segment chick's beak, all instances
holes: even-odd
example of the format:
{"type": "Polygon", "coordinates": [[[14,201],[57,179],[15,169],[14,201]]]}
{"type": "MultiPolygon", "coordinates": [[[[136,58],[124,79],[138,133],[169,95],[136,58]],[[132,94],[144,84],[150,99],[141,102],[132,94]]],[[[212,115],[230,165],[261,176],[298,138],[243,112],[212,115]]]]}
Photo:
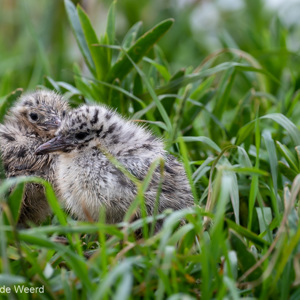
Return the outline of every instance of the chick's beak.
{"type": "Polygon", "coordinates": [[[61,120],[57,117],[54,117],[50,120],[45,121],[43,125],[49,129],[58,129],[61,124],[61,120]]]}
{"type": "Polygon", "coordinates": [[[58,136],[41,145],[36,149],[35,153],[36,155],[40,155],[58,151],[63,151],[70,147],[71,146],[73,145],[69,142],[62,136],[58,136]]]}

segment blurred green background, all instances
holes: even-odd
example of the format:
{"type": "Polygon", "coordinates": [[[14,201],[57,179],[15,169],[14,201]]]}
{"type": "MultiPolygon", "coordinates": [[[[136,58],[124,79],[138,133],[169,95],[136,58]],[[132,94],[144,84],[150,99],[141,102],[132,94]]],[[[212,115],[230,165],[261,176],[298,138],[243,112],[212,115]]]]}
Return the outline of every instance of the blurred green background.
{"type": "MultiPolygon", "coordinates": [[[[210,54],[217,50],[225,48],[237,48],[247,52],[257,59],[259,63],[279,79],[287,83],[292,82],[297,90],[299,86],[299,78],[300,62],[299,58],[300,38],[299,22],[300,18],[300,1],[274,1],[253,0],[249,1],[235,0],[202,1],[192,0],[153,0],[149,1],[123,0],[117,3],[116,32],[116,41],[121,43],[122,38],[129,28],[136,22],[142,20],[144,25],[144,32],[159,21],[171,17],[175,19],[175,24],[163,39],[159,43],[170,65],[171,70],[175,73],[178,69],[189,66],[197,67],[210,54]]],[[[4,96],[16,88],[32,89],[43,82],[43,76],[48,75],[57,81],[73,82],[72,62],[83,62],[74,38],[70,29],[64,8],[64,3],[60,0],[42,0],[38,1],[30,0],[1,0],[0,19],[0,96],[4,96]]],[[[103,33],[105,29],[107,10],[112,1],[91,0],[79,1],[90,17],[94,28],[99,35],[103,33]]],[[[278,91],[278,86],[275,82],[269,81],[269,92],[275,95],[278,91]]]]}

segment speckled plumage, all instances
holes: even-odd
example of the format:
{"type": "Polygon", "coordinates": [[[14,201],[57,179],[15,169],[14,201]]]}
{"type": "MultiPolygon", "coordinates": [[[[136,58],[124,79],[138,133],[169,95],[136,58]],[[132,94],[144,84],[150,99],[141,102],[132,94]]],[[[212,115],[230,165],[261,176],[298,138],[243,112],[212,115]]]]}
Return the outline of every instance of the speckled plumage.
{"type": "MultiPolygon", "coordinates": [[[[55,154],[51,154],[43,156],[36,156],[35,151],[37,147],[53,137],[55,132],[59,126],[63,117],[69,108],[67,102],[59,95],[50,91],[42,90],[26,94],[20,98],[12,108],[4,121],[4,124],[0,124],[0,147],[1,155],[5,171],[7,177],[11,177],[23,175],[30,175],[39,176],[52,182],[54,177],[53,164],[55,154]]],[[[29,221],[39,224],[50,214],[50,209],[44,193],[44,188],[40,185],[31,183],[26,185],[21,208],[19,223],[24,224],[29,221]]]]}
{"type": "MultiPolygon", "coordinates": [[[[57,137],[39,147],[37,151],[39,154],[51,152],[59,152],[56,175],[59,197],[68,211],[81,220],[85,220],[91,217],[95,220],[98,220],[100,207],[105,207],[107,223],[114,223],[122,221],[137,192],[136,185],[117,168],[112,164],[104,153],[108,152],[114,157],[132,174],[140,180],[144,179],[152,162],[156,159],[161,158],[165,160],[164,176],[158,211],[161,212],[165,209],[170,208],[176,210],[193,205],[193,199],[183,166],[171,155],[164,150],[162,141],[152,135],[149,131],[133,122],[124,119],[116,113],[103,106],[83,106],[68,113],[57,133],[57,137]]],[[[153,214],[158,185],[161,176],[159,166],[155,171],[151,182],[145,194],[145,204],[149,215],[153,214]]],[[[135,217],[139,218],[139,212],[135,217]]]]}

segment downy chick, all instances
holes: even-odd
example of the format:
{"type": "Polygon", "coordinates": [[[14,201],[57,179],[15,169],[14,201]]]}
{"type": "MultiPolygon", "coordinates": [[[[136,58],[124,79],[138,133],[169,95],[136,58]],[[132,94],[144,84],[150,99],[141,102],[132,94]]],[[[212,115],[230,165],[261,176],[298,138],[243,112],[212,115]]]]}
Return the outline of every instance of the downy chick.
{"type": "MultiPolygon", "coordinates": [[[[32,175],[41,177],[53,183],[54,171],[53,165],[55,160],[55,155],[36,156],[34,153],[37,147],[53,137],[69,107],[66,101],[59,95],[50,91],[41,90],[31,93],[29,93],[21,97],[11,109],[4,121],[4,124],[0,124],[0,150],[6,177],[11,177],[25,175],[32,175]]],[[[24,225],[29,221],[38,224],[44,221],[51,212],[49,205],[45,196],[43,186],[33,183],[26,184],[22,202],[19,223],[24,225]]]]}
{"type": "MultiPolygon", "coordinates": [[[[193,199],[190,188],[183,166],[171,155],[165,152],[162,141],[152,135],[149,131],[133,122],[124,119],[116,113],[103,106],[83,106],[70,112],[64,120],[54,139],[40,146],[37,150],[37,154],[43,154],[53,152],[59,153],[57,165],[57,186],[60,198],[65,208],[72,214],[81,220],[93,219],[98,220],[100,208],[105,207],[107,224],[121,222],[137,194],[137,186],[113,164],[108,160],[106,152],[111,155],[133,175],[140,180],[144,179],[152,162],[157,159],[161,158],[165,160],[164,174],[161,194],[159,199],[158,212],[170,208],[177,210],[194,205],[193,199]]],[[[144,195],[148,215],[152,215],[154,211],[158,186],[161,176],[159,166],[155,171],[149,186],[144,195]]],[[[140,218],[140,213],[136,212],[136,218],[140,218]]]]}

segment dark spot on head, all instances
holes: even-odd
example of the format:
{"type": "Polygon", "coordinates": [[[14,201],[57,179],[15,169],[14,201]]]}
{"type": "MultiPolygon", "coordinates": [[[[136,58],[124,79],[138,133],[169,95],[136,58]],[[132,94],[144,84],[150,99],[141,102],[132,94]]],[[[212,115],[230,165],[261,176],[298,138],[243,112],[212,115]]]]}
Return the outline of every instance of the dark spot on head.
{"type": "Polygon", "coordinates": [[[108,134],[112,133],[115,129],[116,125],[114,122],[112,125],[111,124],[107,131],[108,134]]]}
{"type": "Polygon", "coordinates": [[[40,103],[38,99],[36,101],[37,105],[41,104],[40,103]]]}
{"type": "Polygon", "coordinates": [[[155,137],[151,135],[146,141],[149,142],[151,142],[155,140],[156,138],[155,137]]]}
{"type": "Polygon", "coordinates": [[[130,149],[127,151],[129,155],[133,154],[136,150],[137,149],[130,149]]]}
{"type": "Polygon", "coordinates": [[[113,135],[112,138],[112,143],[116,144],[119,143],[119,136],[117,135],[113,135]]]}
{"type": "Polygon", "coordinates": [[[154,148],[150,145],[149,144],[145,144],[144,146],[143,144],[143,147],[150,151],[151,150],[154,148]]]}
{"type": "Polygon", "coordinates": [[[100,128],[98,128],[100,129],[96,131],[96,136],[99,137],[101,132],[102,132],[103,128],[103,123],[100,128]]]}
{"type": "Polygon", "coordinates": [[[135,135],[135,134],[136,133],[132,132],[130,133],[129,134],[128,139],[132,139],[135,135]]]}
{"type": "Polygon", "coordinates": [[[8,134],[5,134],[4,132],[3,136],[4,138],[10,141],[15,141],[15,138],[8,134]]]}
{"type": "Polygon", "coordinates": [[[87,143],[93,140],[93,137],[92,137],[89,139],[85,140],[85,143],[87,143]]]}
{"type": "Polygon", "coordinates": [[[106,112],[105,117],[107,120],[111,120],[109,119],[113,116],[112,115],[110,112],[106,112]]]}
{"type": "Polygon", "coordinates": [[[80,125],[80,129],[83,129],[83,127],[87,126],[87,123],[85,122],[80,125]]]}
{"type": "Polygon", "coordinates": [[[90,122],[92,125],[98,122],[98,116],[99,110],[97,109],[95,109],[95,112],[93,117],[90,122]]]}

